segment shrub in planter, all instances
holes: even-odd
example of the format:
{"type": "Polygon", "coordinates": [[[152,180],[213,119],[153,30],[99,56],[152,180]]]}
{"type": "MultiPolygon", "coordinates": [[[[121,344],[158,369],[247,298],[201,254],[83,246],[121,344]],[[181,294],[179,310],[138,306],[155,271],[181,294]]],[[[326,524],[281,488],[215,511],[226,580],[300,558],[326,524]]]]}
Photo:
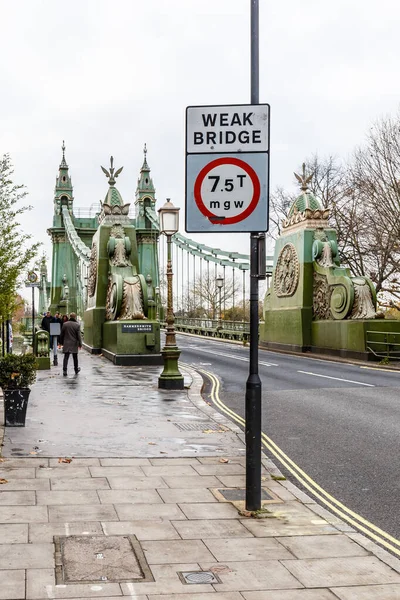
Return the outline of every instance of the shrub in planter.
{"type": "Polygon", "coordinates": [[[0,386],[3,390],[4,396],[5,422],[6,426],[25,426],[26,411],[30,392],[29,386],[36,381],[36,357],[30,353],[22,355],[12,354],[8,354],[0,359],[0,386]]]}

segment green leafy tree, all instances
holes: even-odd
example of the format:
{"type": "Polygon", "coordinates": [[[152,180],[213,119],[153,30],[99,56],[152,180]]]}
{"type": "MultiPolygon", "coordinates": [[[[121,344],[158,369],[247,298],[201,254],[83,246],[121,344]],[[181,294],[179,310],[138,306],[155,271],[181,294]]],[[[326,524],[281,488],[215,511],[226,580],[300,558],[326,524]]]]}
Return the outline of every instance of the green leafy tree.
{"type": "Polygon", "coordinates": [[[9,319],[16,309],[16,290],[22,274],[26,272],[27,266],[37,253],[40,243],[31,243],[32,236],[23,232],[19,220],[20,215],[30,210],[32,206],[20,206],[27,195],[24,185],[18,185],[13,182],[13,168],[9,154],[5,154],[0,159],[0,290],[0,318],[9,319]]]}

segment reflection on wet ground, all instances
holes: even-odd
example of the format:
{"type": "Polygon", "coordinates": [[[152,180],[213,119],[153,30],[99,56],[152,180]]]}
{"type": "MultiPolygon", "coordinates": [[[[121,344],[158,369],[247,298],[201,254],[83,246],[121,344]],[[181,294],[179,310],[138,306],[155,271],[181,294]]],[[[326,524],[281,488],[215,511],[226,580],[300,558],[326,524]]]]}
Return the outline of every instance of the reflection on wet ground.
{"type": "Polygon", "coordinates": [[[39,371],[37,382],[32,388],[29,403],[25,428],[6,428],[3,456],[30,456],[149,457],[200,456],[222,454],[232,455],[243,451],[235,433],[226,430],[221,436],[221,429],[216,422],[194,405],[189,399],[187,391],[158,390],[158,377],[162,369],[156,366],[142,367],[117,367],[103,357],[90,355],[82,351],[79,356],[81,371],[78,377],[72,373],[67,377],[62,377],[62,366],[52,367],[50,371],[39,371]],[[178,425],[184,423],[188,427],[183,432],[178,425]]]}

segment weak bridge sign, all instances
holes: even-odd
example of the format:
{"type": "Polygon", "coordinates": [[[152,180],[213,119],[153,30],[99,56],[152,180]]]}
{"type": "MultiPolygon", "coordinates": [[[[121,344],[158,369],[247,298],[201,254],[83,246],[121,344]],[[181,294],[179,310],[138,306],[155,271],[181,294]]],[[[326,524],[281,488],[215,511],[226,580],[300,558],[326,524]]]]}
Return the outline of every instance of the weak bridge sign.
{"type": "Polygon", "coordinates": [[[269,104],[252,105],[194,106],[187,108],[186,115],[186,232],[235,232],[266,231],[268,219],[269,127],[269,104]]]}

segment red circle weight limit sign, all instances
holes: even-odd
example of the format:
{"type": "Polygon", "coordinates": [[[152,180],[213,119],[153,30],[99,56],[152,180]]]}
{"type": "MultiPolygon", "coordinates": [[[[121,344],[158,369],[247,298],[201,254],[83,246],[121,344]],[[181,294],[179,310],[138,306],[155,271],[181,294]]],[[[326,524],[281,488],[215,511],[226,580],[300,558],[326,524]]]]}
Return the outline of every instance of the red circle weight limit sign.
{"type": "Polygon", "coordinates": [[[213,160],[204,167],[197,176],[194,187],[194,196],[196,204],[201,213],[213,223],[223,225],[227,225],[237,223],[245,219],[255,210],[260,198],[260,183],[257,175],[253,168],[242,160],[232,157],[224,157],[213,160]]]}

